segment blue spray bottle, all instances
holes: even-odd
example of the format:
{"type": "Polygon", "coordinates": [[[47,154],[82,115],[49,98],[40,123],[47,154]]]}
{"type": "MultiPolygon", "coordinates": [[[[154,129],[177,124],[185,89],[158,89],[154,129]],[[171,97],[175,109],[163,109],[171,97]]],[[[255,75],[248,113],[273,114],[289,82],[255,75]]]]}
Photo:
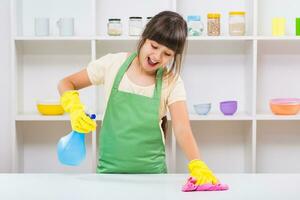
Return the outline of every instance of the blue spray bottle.
{"type": "MultiPolygon", "coordinates": [[[[86,156],[85,137],[85,133],[80,133],[73,130],[72,132],[65,136],[60,139],[57,145],[57,152],[58,158],[61,163],[65,165],[77,166],[78,165],[84,160],[86,156]]],[[[94,114],[90,114],[92,115],[89,115],[91,119],[95,119],[96,115],[94,114]]]]}

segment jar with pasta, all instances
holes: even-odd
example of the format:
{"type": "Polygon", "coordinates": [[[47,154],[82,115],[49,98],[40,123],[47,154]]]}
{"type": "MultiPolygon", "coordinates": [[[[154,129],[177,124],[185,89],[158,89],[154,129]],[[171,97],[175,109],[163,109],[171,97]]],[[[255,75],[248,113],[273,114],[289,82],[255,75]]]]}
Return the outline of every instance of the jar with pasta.
{"type": "Polygon", "coordinates": [[[221,29],[220,24],[220,19],[221,15],[218,13],[208,13],[207,18],[207,32],[208,36],[219,36],[220,34],[221,29]]]}
{"type": "Polygon", "coordinates": [[[229,13],[229,35],[234,36],[244,36],[245,34],[245,12],[235,11],[229,13]]]}

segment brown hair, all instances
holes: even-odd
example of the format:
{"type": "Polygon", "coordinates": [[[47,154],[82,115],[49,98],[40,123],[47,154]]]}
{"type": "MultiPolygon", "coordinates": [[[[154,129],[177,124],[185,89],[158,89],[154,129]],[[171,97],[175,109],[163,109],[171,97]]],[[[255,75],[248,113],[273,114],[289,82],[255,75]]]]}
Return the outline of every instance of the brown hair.
{"type": "Polygon", "coordinates": [[[172,73],[172,77],[176,77],[179,75],[181,68],[182,57],[185,47],[186,40],[187,34],[187,26],[186,22],[181,15],[175,12],[169,11],[162,11],[153,17],[147,24],[143,32],[137,48],[138,55],[147,38],[148,39],[153,40],[160,44],[165,46],[174,51],[175,53],[174,59],[172,64],[170,68],[163,76],[169,77],[172,73]]]}
{"type": "MultiPolygon", "coordinates": [[[[175,12],[169,11],[162,11],[153,17],[147,24],[143,32],[140,40],[138,44],[137,50],[138,54],[139,54],[142,47],[147,39],[153,40],[160,44],[165,46],[174,51],[175,53],[173,61],[169,70],[165,70],[164,75],[165,78],[170,78],[170,82],[176,80],[181,70],[181,66],[183,54],[185,50],[187,33],[187,26],[186,22],[181,15],[175,12]]],[[[166,137],[167,125],[167,118],[165,115],[162,119],[162,129],[166,137]]]]}

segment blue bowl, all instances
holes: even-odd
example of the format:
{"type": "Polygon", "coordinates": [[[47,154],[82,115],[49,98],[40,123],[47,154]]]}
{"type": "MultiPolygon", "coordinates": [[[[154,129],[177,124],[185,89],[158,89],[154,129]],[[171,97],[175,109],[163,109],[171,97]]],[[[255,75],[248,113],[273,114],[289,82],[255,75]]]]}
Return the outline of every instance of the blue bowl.
{"type": "Polygon", "coordinates": [[[198,115],[207,115],[209,112],[211,108],[211,103],[204,103],[202,104],[195,104],[194,107],[195,110],[198,115]]]}

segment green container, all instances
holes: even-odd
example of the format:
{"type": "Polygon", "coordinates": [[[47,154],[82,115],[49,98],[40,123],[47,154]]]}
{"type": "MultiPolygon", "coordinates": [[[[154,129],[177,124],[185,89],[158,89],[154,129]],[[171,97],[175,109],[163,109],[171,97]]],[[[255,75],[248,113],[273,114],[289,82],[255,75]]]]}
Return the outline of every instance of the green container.
{"type": "Polygon", "coordinates": [[[296,18],[296,36],[300,36],[300,18],[296,18]]]}

